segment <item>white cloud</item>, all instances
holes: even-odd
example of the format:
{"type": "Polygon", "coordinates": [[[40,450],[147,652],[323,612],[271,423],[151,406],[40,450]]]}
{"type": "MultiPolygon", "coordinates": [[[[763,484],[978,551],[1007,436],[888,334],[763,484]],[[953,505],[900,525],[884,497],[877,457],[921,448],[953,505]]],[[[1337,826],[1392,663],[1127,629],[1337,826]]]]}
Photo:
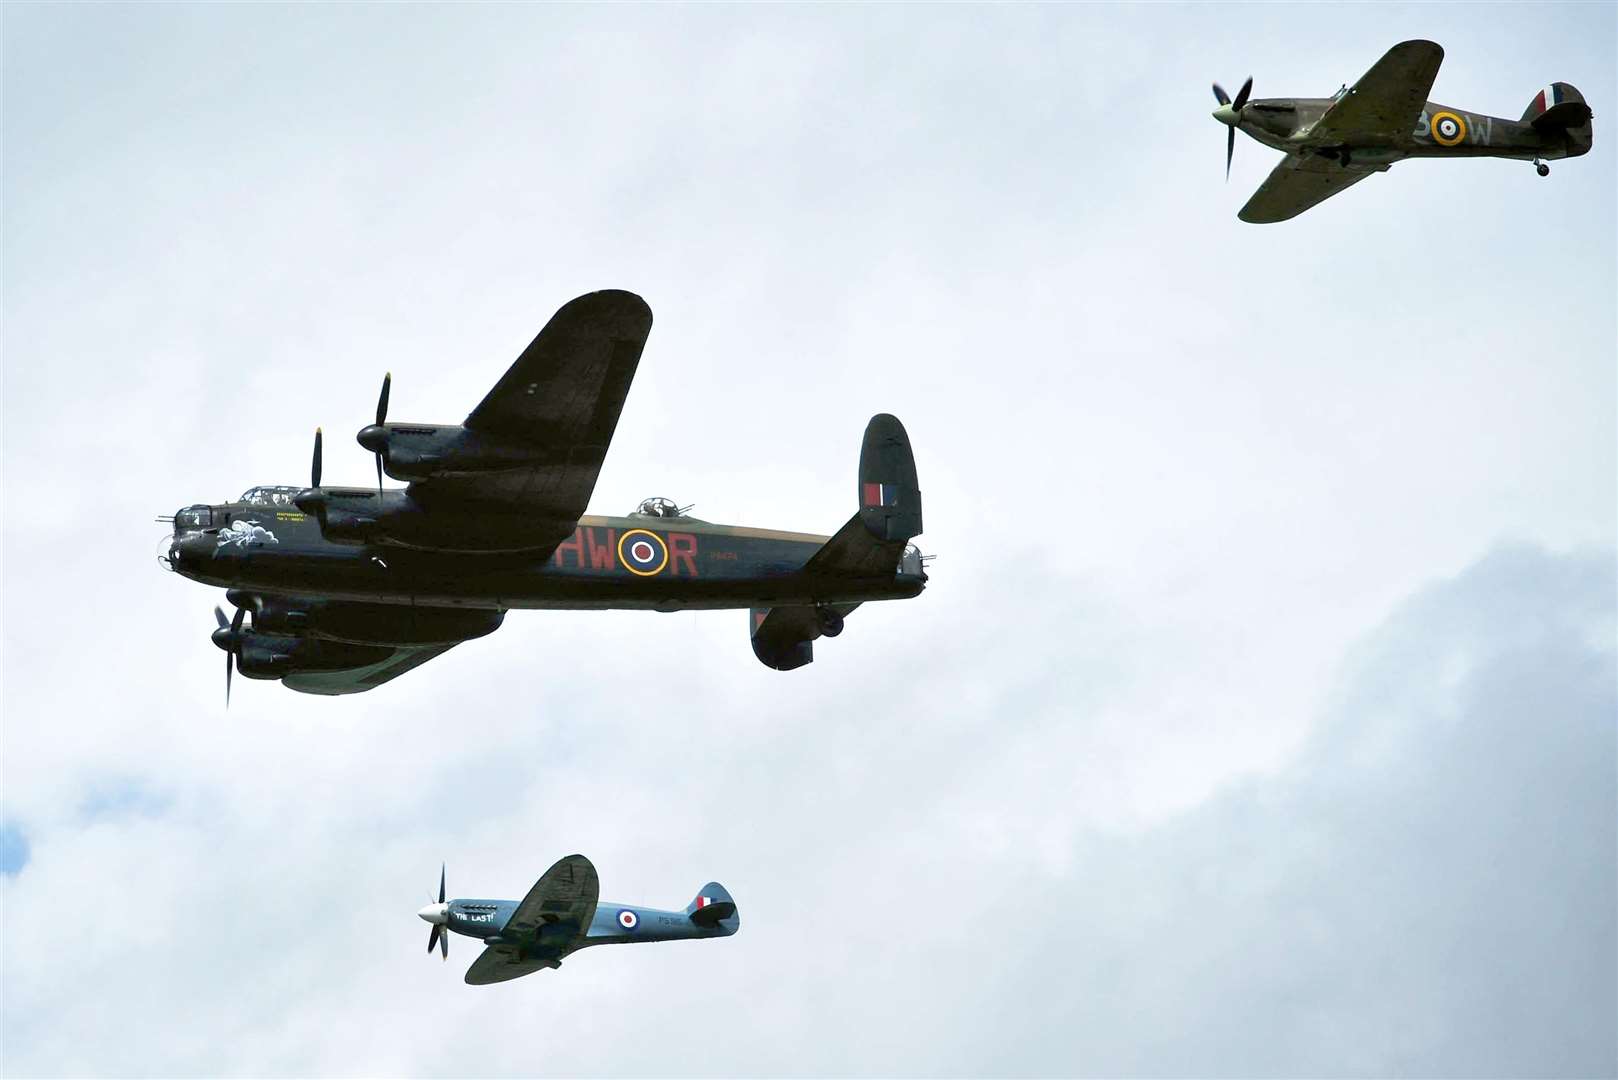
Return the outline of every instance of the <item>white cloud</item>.
{"type": "MultiPolygon", "coordinates": [[[[1485,970],[1464,946],[1499,919],[1554,952],[1566,939],[1521,926],[1524,911],[1558,912],[1571,933],[1612,935],[1599,910],[1488,889],[1479,911],[1418,911],[1417,855],[1385,866],[1366,853],[1380,823],[1335,820],[1372,782],[1412,821],[1540,813],[1610,823],[1574,797],[1611,781],[1572,771],[1560,790],[1483,799],[1510,764],[1563,766],[1588,727],[1497,755],[1505,717],[1536,733],[1587,663],[1610,671],[1613,613],[1558,591],[1536,653],[1536,613],[1500,576],[1558,585],[1618,543],[1613,371],[1614,173],[1599,104],[1616,100],[1610,9],[1316,8],[1260,35],[1239,8],[759,9],[120,9],[12,7],[5,17],[5,819],[29,844],[29,863],[3,882],[7,1072],[863,1072],[1485,1071],[1479,1060],[1556,1070],[1574,1058],[1512,1057],[1478,1028],[1489,1002],[1519,1006],[1535,1030],[1499,1023],[1531,1055],[1539,1031],[1602,1048],[1508,994],[1521,954],[1485,970]],[[329,477],[368,483],[370,458],[339,435],[365,422],[386,369],[397,419],[454,420],[567,297],[609,284],[643,292],[658,320],[594,505],[610,512],[662,491],[717,519],[830,530],[848,516],[860,427],[879,409],[902,415],[917,446],[936,576],[921,600],[863,608],[811,668],[784,677],[754,663],[740,615],[524,614],[378,693],[332,702],[243,681],[225,715],[207,591],[157,571],[155,513],[306,474],[311,427],[326,425],[329,477]],[[1259,93],[1326,92],[1416,33],[1447,44],[1439,97],[1510,115],[1550,76],[1573,80],[1597,106],[1597,151],[1539,180],[1525,164],[1413,162],[1275,230],[1233,219],[1274,155],[1246,143],[1225,187],[1207,83],[1255,73],[1259,93]],[[740,898],[745,932],[727,943],[585,953],[557,974],[474,995],[451,968],[426,964],[417,907],[445,858],[453,890],[517,896],[553,858],[575,849],[596,859],[609,897],[675,904],[715,876],[740,898]],[[1334,905],[1331,890],[1375,897],[1418,966],[1407,987],[1361,914],[1334,905]],[[1383,626],[1408,595],[1506,540],[1540,553],[1495,557],[1383,626]],[[1478,984],[1473,997],[1418,997],[1453,967],[1478,984]],[[1342,677],[1344,652],[1363,638],[1387,652],[1342,677]],[[1089,929],[1051,932],[1048,895],[1089,929]],[[1227,849],[1233,822],[1260,831],[1248,848],[1227,849]],[[1414,738],[1417,716],[1454,726],[1414,738]]],[[[1542,999],[1611,1003],[1612,987],[1564,965],[1542,999]]],[[[1439,868],[1476,883],[1464,850],[1439,868]]]]}

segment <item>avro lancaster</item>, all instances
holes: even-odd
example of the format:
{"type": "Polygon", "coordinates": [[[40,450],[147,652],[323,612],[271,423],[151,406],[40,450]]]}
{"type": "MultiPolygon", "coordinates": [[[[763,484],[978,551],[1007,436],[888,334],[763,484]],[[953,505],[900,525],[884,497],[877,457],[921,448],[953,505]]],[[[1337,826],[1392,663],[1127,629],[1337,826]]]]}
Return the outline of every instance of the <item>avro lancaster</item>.
{"type": "Polygon", "coordinates": [[[897,418],[879,413],[866,426],[858,473],[858,509],[836,534],[826,535],[711,524],[664,498],[648,499],[626,517],[584,515],[651,327],[652,313],[642,298],[620,290],[581,295],[561,308],[461,424],[392,423],[386,419],[392,374],[385,376],[374,421],[356,439],[377,458],[376,488],[322,487],[322,436],[317,429],[309,486],[258,486],[224,504],[194,504],[177,511],[161,559],[184,577],[226,589],[235,617],[216,607],[215,644],[226,652],[226,703],[233,668],[250,679],[279,679],[292,690],[329,696],[367,691],[470,639],[493,632],[512,608],[685,610],[747,607],[753,651],[770,668],[789,671],[812,662],[814,640],[839,635],[848,614],[864,602],[915,597],[928,582],[922,554],[910,541],[922,531],[921,499],[910,442],[897,418]],[[384,489],[383,473],[409,486],[384,489]]]}
{"type": "Polygon", "coordinates": [[[1591,110],[1578,90],[1566,82],[1553,82],[1537,92],[1518,121],[1476,114],[1426,100],[1444,56],[1443,48],[1431,41],[1411,40],[1394,46],[1356,82],[1328,98],[1249,99],[1253,80],[1247,79],[1233,100],[1217,83],[1212,88],[1219,106],[1212,116],[1227,127],[1227,179],[1238,128],[1256,140],[1287,154],[1237,215],[1250,223],[1272,223],[1290,219],[1361,180],[1407,158],[1498,157],[1532,161],[1541,177],[1549,174],[1548,160],[1584,155],[1592,148],[1591,110]]]}

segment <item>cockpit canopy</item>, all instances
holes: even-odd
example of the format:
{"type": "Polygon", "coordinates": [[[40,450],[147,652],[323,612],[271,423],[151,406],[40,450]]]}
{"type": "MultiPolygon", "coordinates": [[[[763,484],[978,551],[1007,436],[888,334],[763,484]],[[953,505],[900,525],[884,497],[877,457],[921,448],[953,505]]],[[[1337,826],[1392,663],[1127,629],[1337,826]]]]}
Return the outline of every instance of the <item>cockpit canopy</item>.
{"type": "Polygon", "coordinates": [[[243,504],[278,507],[285,506],[292,506],[295,497],[301,489],[292,486],[280,485],[266,485],[249,488],[237,501],[243,504]]]}
{"type": "Polygon", "coordinates": [[[676,518],[686,518],[691,505],[681,507],[674,501],[664,497],[651,497],[641,501],[637,510],[629,516],[633,517],[676,518]]]}

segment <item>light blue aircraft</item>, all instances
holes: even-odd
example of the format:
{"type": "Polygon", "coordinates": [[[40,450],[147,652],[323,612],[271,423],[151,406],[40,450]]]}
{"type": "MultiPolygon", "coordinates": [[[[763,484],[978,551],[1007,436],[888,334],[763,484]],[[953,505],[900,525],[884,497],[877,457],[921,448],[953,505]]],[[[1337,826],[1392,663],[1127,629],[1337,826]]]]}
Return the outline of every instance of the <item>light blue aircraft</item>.
{"type": "Polygon", "coordinates": [[[419,910],[418,916],[432,925],[427,946],[429,953],[437,947],[447,961],[449,931],[481,939],[486,948],[466,972],[465,983],[478,985],[507,981],[544,968],[558,968],[563,958],[580,949],[597,945],[733,936],[740,927],[735,901],[721,884],[709,882],[683,911],[670,911],[610,902],[600,904],[597,871],[587,858],[577,853],[560,859],[540,878],[522,901],[466,899],[445,900],[445,874],[442,868],[438,899],[419,910]]]}

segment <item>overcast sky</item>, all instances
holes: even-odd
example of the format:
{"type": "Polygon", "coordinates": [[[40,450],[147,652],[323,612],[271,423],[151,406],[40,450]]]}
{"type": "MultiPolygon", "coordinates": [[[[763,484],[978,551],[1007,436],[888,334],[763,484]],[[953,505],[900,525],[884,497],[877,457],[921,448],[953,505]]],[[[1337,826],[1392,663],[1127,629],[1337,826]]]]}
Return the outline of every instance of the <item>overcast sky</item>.
{"type": "Polygon", "coordinates": [[[1591,1076],[1618,1074],[1618,174],[1618,9],[1613,6],[38,6],[4,5],[4,418],[3,1067],[6,1075],[715,1074],[1591,1076]],[[832,532],[850,515],[862,426],[879,410],[902,417],[918,454],[933,580],[918,600],[865,606],[807,669],[778,674],[752,658],[742,613],[528,613],[369,695],[325,700],[240,680],[227,714],[210,609],[222,596],[159,567],[160,515],[263,483],[305,483],[313,427],[324,424],[329,482],[368,484],[372,458],[351,442],[392,370],[392,420],[458,421],[566,299],[607,286],[643,294],[657,319],[591,509],[615,514],[662,493],[717,521],[832,532]],[[1234,215],[1279,156],[1241,136],[1228,184],[1210,81],[1262,95],[1327,95],[1409,37],[1445,45],[1434,100],[1514,119],[1551,79],[1578,85],[1596,110],[1595,150],[1540,177],[1523,161],[1406,162],[1285,225],[1247,226],[1234,215]],[[450,895],[519,897],[555,858],[578,850],[596,862],[605,898],[674,907],[717,878],[737,896],[744,929],[732,940],[579,953],[560,970],[489,988],[461,984],[478,945],[457,936],[443,965],[415,914],[447,861],[450,895]]]}

